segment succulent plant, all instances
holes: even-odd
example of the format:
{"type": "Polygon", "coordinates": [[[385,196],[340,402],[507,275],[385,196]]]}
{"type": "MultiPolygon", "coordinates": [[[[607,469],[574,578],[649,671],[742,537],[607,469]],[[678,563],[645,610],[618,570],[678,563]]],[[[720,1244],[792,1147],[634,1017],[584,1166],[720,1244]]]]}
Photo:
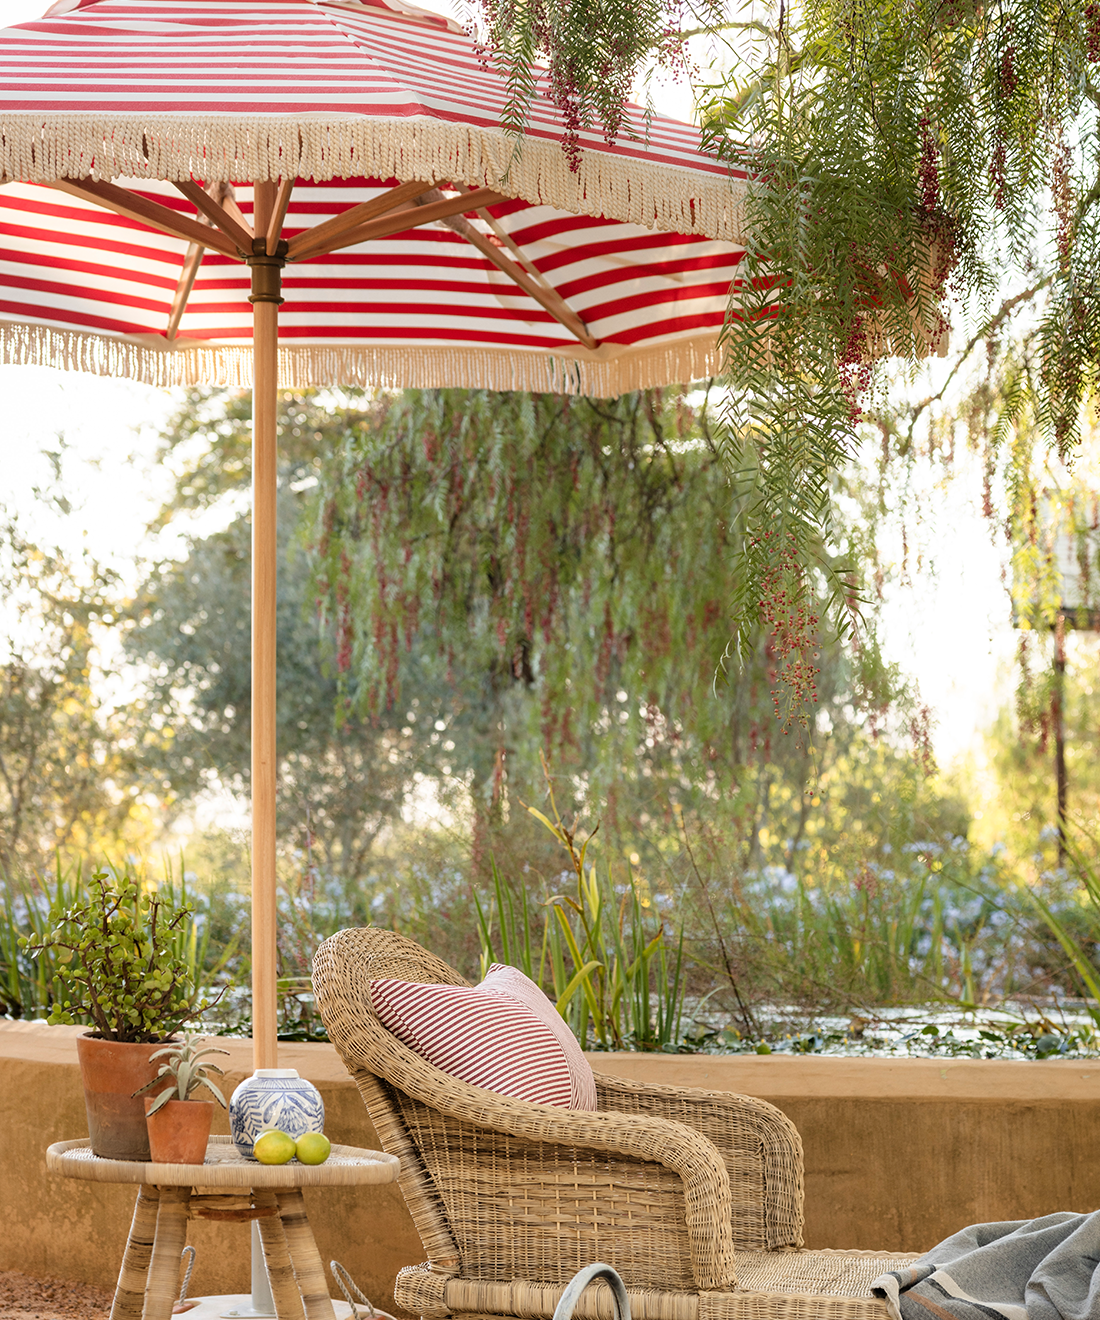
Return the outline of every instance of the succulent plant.
{"type": "Polygon", "coordinates": [[[123,878],[111,885],[109,873],[100,870],[91,877],[87,903],[51,912],[52,931],[19,941],[32,955],[49,948],[57,951],[57,976],[61,986],[48,1020],[52,1024],[91,1020],[95,1035],[115,1041],[156,1043],[168,1039],[182,1024],[199,1016],[216,1001],[199,1001],[180,939],[193,913],[187,905],[177,906],[123,878]]]}
{"type": "Polygon", "coordinates": [[[209,1071],[224,1076],[224,1070],[214,1063],[201,1064],[198,1060],[213,1053],[229,1054],[227,1050],[209,1046],[203,1049],[197,1047],[205,1037],[185,1035],[182,1041],[162,1048],[150,1055],[150,1061],[162,1058],[168,1060],[159,1067],[158,1076],[133,1093],[135,1097],[164,1084],[166,1078],[171,1075],[173,1083],[159,1094],[148,1111],[149,1116],[154,1114],[171,1099],[187,1100],[201,1087],[205,1087],[223,1108],[227,1107],[225,1098],[215,1083],[207,1076],[209,1071]]]}

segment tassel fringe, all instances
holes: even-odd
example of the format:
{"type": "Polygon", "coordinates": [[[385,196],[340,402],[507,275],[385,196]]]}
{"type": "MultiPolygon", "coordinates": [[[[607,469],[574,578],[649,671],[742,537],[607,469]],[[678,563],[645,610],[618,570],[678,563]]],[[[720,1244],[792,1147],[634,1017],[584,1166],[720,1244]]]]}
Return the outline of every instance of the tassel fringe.
{"type": "Polygon", "coordinates": [[[7,113],[0,128],[0,181],[44,182],[69,177],[245,182],[293,177],[315,179],[371,177],[488,186],[501,193],[577,214],[595,214],[664,231],[697,234],[741,244],[745,181],[716,164],[710,170],[689,168],[598,150],[582,151],[580,173],[572,174],[558,142],[525,137],[518,157],[505,132],[417,116],[406,119],[362,119],[212,116],[177,113],[131,119],[125,115],[38,115],[7,113]]]}
{"type": "MultiPolygon", "coordinates": [[[[343,384],[387,388],[478,388],[559,393],[609,398],[641,388],[688,383],[720,374],[722,351],[713,334],[601,358],[570,357],[509,350],[449,348],[379,348],[279,346],[279,383],[284,389],[343,384]]],[[[10,322],[0,324],[0,363],[34,365],[105,376],[130,378],[158,387],[205,384],[250,387],[252,383],[251,347],[164,347],[165,342],[116,339],[81,332],[10,322]]]]}

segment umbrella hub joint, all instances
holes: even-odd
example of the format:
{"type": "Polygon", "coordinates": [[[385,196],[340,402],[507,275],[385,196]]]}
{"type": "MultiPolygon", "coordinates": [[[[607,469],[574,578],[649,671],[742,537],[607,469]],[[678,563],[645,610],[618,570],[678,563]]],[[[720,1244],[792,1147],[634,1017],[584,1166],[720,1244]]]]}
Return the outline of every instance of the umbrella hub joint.
{"type": "Polygon", "coordinates": [[[251,291],[248,299],[250,303],[266,302],[281,304],[284,300],[281,294],[281,272],[286,263],[287,243],[283,240],[278,241],[272,254],[267,254],[265,238],[260,237],[254,240],[252,253],[243,256],[251,271],[251,291]]]}

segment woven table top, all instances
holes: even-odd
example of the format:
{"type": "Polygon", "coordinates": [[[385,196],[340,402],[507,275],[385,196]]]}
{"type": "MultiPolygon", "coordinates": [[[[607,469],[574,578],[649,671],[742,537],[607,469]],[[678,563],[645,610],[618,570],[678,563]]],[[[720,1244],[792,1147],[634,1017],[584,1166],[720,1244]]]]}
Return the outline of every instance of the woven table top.
{"type": "Polygon", "coordinates": [[[228,1136],[211,1136],[203,1165],[165,1164],[113,1160],[94,1156],[88,1138],[51,1144],[46,1153],[47,1169],[68,1177],[97,1182],[200,1187],[204,1189],[249,1188],[286,1188],[312,1186],[341,1186],[395,1182],[400,1162],[395,1156],[378,1151],[334,1144],[327,1162],[310,1167],[294,1160],[284,1165],[265,1165],[242,1156],[228,1136]]]}

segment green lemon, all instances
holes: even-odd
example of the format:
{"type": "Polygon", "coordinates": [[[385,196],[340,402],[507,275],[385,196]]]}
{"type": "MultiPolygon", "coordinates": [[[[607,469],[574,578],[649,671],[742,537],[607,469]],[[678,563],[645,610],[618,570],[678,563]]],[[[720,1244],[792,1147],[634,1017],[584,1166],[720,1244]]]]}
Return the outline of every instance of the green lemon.
{"type": "Polygon", "coordinates": [[[296,1148],[297,1159],[303,1164],[310,1165],[319,1165],[326,1161],[331,1151],[331,1143],[323,1133],[311,1132],[304,1134],[297,1139],[296,1148]]]}
{"type": "Polygon", "coordinates": [[[272,1129],[264,1132],[257,1137],[253,1147],[253,1154],[259,1162],[269,1165],[279,1165],[287,1163],[295,1154],[295,1140],[284,1132],[272,1129]]]}

